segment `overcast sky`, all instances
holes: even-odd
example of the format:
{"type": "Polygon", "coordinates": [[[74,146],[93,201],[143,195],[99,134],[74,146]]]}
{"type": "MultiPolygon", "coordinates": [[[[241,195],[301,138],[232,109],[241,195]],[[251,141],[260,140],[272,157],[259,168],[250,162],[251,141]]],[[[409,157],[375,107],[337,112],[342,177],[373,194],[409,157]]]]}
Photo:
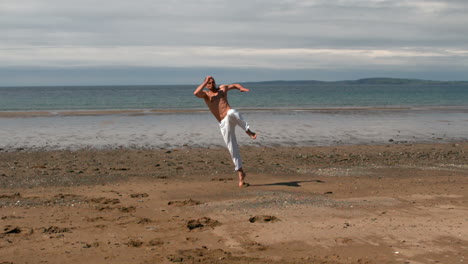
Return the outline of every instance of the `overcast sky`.
{"type": "Polygon", "coordinates": [[[380,77],[413,78],[439,80],[468,80],[468,0],[235,0],[137,0],[0,0],[0,86],[19,85],[165,84],[198,84],[207,75],[213,75],[218,83],[267,80],[338,80],[380,77]]]}

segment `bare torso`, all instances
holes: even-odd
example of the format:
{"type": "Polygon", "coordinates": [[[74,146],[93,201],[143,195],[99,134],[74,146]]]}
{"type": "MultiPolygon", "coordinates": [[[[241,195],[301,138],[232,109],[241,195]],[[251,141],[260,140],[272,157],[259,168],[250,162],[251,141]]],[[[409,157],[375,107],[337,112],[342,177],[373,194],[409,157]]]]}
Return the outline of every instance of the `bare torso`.
{"type": "Polygon", "coordinates": [[[212,113],[219,122],[220,122],[224,119],[227,114],[227,113],[231,108],[227,100],[227,91],[219,88],[216,92],[211,91],[211,90],[206,92],[207,97],[204,98],[205,102],[212,113]]]}

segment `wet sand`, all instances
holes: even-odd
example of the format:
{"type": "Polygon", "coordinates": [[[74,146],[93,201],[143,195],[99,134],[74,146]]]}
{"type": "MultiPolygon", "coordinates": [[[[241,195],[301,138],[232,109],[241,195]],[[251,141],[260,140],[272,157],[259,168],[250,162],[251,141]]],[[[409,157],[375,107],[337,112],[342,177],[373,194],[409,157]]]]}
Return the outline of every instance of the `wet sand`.
{"type": "MultiPolygon", "coordinates": [[[[74,150],[90,148],[95,149],[127,148],[138,149],[178,148],[187,147],[224,147],[218,123],[212,115],[206,111],[180,112],[122,112],[109,111],[109,113],[84,111],[69,115],[65,113],[49,116],[0,117],[0,150],[14,151],[18,149],[35,150],[74,150]]],[[[238,143],[243,146],[272,147],[297,146],[319,146],[400,143],[446,143],[468,140],[468,122],[466,109],[350,109],[262,111],[254,111],[242,110],[242,114],[253,130],[261,135],[260,140],[252,141],[238,129],[238,143]]]]}
{"type": "Polygon", "coordinates": [[[268,263],[464,263],[468,261],[468,196],[468,142],[443,144],[402,144],[317,147],[241,147],[250,187],[239,188],[226,150],[219,148],[191,148],[146,150],[130,149],[96,150],[0,151],[0,263],[268,263]]]}

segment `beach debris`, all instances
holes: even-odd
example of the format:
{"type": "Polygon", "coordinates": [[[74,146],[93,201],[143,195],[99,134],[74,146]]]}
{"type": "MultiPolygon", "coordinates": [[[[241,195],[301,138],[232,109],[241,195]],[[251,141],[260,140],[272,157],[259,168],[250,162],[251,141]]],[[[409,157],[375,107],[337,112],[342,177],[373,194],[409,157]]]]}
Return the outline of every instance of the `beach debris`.
{"type": "Polygon", "coordinates": [[[194,200],[193,200],[190,198],[189,200],[179,201],[170,201],[169,200],[168,205],[177,206],[193,206],[202,204],[201,202],[194,200]]]}
{"type": "Polygon", "coordinates": [[[107,169],[110,170],[115,170],[126,171],[131,169],[129,168],[121,167],[119,168],[111,167],[107,169]]]}
{"type": "Polygon", "coordinates": [[[269,261],[263,261],[257,258],[242,256],[233,256],[231,252],[228,252],[221,249],[213,249],[206,246],[201,246],[201,248],[190,249],[184,250],[178,250],[178,252],[167,256],[166,259],[172,262],[195,263],[266,263],[269,261]]]}
{"type": "Polygon", "coordinates": [[[151,246],[161,246],[165,244],[164,242],[159,239],[153,239],[151,240],[147,243],[151,246]]]}
{"type": "Polygon", "coordinates": [[[130,194],[130,197],[133,198],[144,198],[150,196],[146,193],[133,193],[135,194],[130,194]]]}
{"type": "Polygon", "coordinates": [[[131,212],[135,212],[136,211],[136,207],[134,206],[130,206],[126,207],[120,206],[122,207],[118,207],[118,210],[121,212],[127,213],[131,212]]]}
{"type": "Polygon", "coordinates": [[[137,224],[144,224],[152,222],[152,220],[148,218],[140,218],[137,222],[137,224]]]}
{"type": "Polygon", "coordinates": [[[231,181],[234,179],[232,178],[212,178],[211,181],[231,181]]]}
{"type": "Polygon", "coordinates": [[[4,220],[7,219],[22,219],[25,217],[20,216],[11,215],[7,216],[2,216],[0,219],[4,220]]]}
{"type": "Polygon", "coordinates": [[[167,165],[168,166],[177,166],[175,165],[177,164],[172,161],[163,160],[167,165]]]}
{"type": "Polygon", "coordinates": [[[15,194],[7,195],[9,194],[4,194],[0,195],[0,198],[4,198],[11,199],[20,198],[21,196],[21,194],[19,193],[13,193],[15,194]]]}
{"type": "Polygon", "coordinates": [[[53,196],[54,198],[65,199],[71,199],[82,198],[82,196],[73,194],[64,194],[60,193],[58,194],[53,196]]]}
{"type": "Polygon", "coordinates": [[[202,217],[202,218],[195,220],[189,220],[186,225],[189,230],[198,229],[198,228],[202,229],[206,227],[210,227],[213,228],[222,224],[219,221],[212,219],[208,217],[202,217]]]}
{"type": "Polygon", "coordinates": [[[339,238],[335,238],[335,242],[338,244],[348,244],[352,242],[353,242],[353,240],[349,238],[343,237],[337,237],[339,238]]]}
{"type": "Polygon", "coordinates": [[[95,217],[89,218],[91,217],[86,217],[86,221],[89,222],[93,222],[106,220],[102,217],[95,217]]]}
{"type": "Polygon", "coordinates": [[[100,197],[98,198],[93,198],[89,199],[90,202],[102,204],[119,204],[120,202],[120,200],[116,198],[113,199],[104,197],[100,197]]]}
{"type": "Polygon", "coordinates": [[[127,243],[125,243],[127,246],[132,247],[139,247],[144,244],[143,243],[143,242],[139,240],[134,239],[130,239],[127,243]]]}
{"type": "Polygon", "coordinates": [[[179,263],[184,261],[184,258],[180,256],[169,255],[171,256],[167,256],[167,259],[172,262],[179,263]]]}
{"type": "Polygon", "coordinates": [[[95,241],[97,242],[93,242],[93,244],[92,244],[85,242],[81,242],[81,244],[85,244],[81,247],[84,248],[90,248],[94,246],[95,247],[99,247],[99,242],[95,241]]]}
{"type": "Polygon", "coordinates": [[[264,215],[258,215],[260,216],[256,216],[249,218],[249,222],[253,223],[258,222],[272,222],[279,221],[279,220],[276,216],[264,215]]]}
{"type": "Polygon", "coordinates": [[[324,192],[324,194],[333,194],[333,192],[331,191],[326,191],[328,192],[324,192]]]}
{"type": "Polygon", "coordinates": [[[71,233],[71,230],[68,228],[62,228],[55,226],[51,226],[47,228],[43,228],[43,233],[53,234],[54,233],[63,233],[68,232],[66,233],[71,233]]]}
{"type": "Polygon", "coordinates": [[[115,208],[108,206],[99,206],[95,208],[99,211],[111,210],[115,208]]]}
{"type": "Polygon", "coordinates": [[[92,245],[88,243],[84,243],[86,244],[81,248],[91,248],[92,246],[92,245]]]}
{"type": "Polygon", "coordinates": [[[260,243],[253,241],[246,241],[245,245],[249,248],[257,251],[265,251],[267,248],[268,247],[260,243]]]}
{"type": "Polygon", "coordinates": [[[19,227],[15,226],[16,227],[9,225],[8,225],[2,230],[5,231],[1,234],[16,234],[21,233],[21,229],[19,227]]]}

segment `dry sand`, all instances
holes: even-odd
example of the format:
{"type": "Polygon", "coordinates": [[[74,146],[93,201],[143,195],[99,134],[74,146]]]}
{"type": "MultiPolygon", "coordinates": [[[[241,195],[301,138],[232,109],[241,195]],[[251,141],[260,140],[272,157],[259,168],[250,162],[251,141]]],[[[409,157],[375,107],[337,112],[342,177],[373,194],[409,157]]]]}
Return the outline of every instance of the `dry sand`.
{"type": "Polygon", "coordinates": [[[133,150],[129,149],[29,152],[0,152],[0,263],[333,263],[468,263],[468,143],[449,144],[318,147],[291,147],[279,148],[245,147],[241,149],[251,187],[237,188],[236,177],[226,149],[133,150]]]}

